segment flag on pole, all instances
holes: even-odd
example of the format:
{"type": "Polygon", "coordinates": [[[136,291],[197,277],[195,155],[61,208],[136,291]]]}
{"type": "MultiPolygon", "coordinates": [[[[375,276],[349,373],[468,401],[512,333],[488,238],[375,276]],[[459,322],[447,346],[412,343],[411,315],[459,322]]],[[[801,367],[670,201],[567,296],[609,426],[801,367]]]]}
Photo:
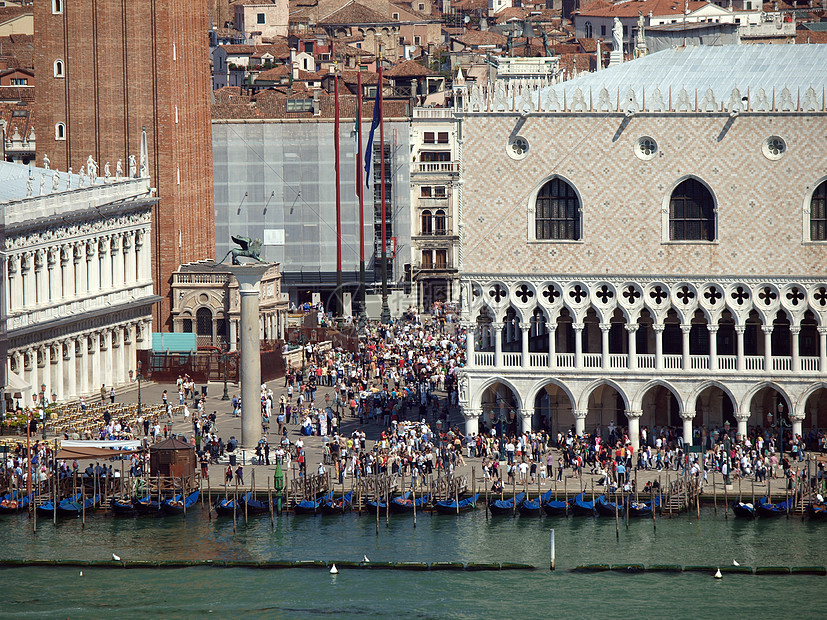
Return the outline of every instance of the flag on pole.
{"type": "Polygon", "coordinates": [[[366,187],[369,187],[371,162],[372,160],[372,146],[375,132],[380,123],[380,96],[381,82],[377,86],[376,95],[374,105],[373,117],[367,143],[367,147],[364,155],[365,159],[365,179],[366,187]]]}

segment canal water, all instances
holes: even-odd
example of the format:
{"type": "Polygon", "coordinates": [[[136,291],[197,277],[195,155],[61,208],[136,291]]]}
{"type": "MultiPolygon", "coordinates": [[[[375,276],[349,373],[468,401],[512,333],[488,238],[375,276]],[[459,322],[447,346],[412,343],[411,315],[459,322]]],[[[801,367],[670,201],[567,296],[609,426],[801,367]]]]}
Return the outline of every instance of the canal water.
{"type": "Polygon", "coordinates": [[[662,564],[731,566],[734,559],[744,566],[823,566],[827,564],[827,524],[793,519],[745,521],[714,514],[712,508],[702,508],[700,521],[693,515],[658,519],[656,532],[650,520],[635,520],[617,536],[613,518],[487,518],[483,510],[455,517],[418,515],[416,529],[411,518],[391,515],[389,527],[382,516],[377,536],[375,517],[351,514],[337,517],[282,516],[271,529],[269,517],[240,518],[234,533],[232,518],[209,518],[200,507],[186,517],[140,518],[88,517],[85,529],[79,520],[39,521],[36,534],[24,515],[0,518],[0,558],[30,560],[109,560],[113,552],[125,560],[299,560],[360,561],[366,554],[371,561],[418,562],[517,562],[537,565],[536,572],[423,572],[346,569],[333,577],[324,569],[293,569],[275,570],[203,567],[179,569],[84,568],[82,577],[78,568],[33,567],[0,569],[0,617],[30,618],[75,617],[93,618],[116,613],[121,617],[246,615],[254,617],[285,617],[345,616],[438,618],[525,617],[581,618],[598,614],[605,617],[709,618],[722,614],[810,618],[823,617],[826,577],[725,575],[720,582],[705,573],[575,573],[568,570],[582,564],[662,564]],[[556,533],[557,571],[549,571],[549,529],[556,533]]]}

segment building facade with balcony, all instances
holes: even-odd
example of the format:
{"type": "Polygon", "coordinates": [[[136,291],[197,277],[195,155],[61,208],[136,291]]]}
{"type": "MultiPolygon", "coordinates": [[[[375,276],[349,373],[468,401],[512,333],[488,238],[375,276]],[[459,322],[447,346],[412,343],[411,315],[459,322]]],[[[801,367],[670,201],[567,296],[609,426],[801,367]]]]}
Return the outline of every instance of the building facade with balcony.
{"type": "Polygon", "coordinates": [[[827,426],[827,210],[827,160],[816,138],[827,129],[827,110],[821,85],[827,77],[827,53],[818,46],[708,46],[664,51],[564,83],[545,87],[473,88],[457,113],[463,137],[462,268],[461,310],[467,332],[467,365],[460,380],[460,399],[470,433],[501,420],[510,425],[583,433],[613,424],[626,428],[635,447],[642,427],[681,426],[685,438],[702,429],[766,427],[781,416],[797,435],[827,426]],[[691,68],[706,66],[702,76],[691,68]]]}
{"type": "Polygon", "coordinates": [[[137,350],[151,348],[152,306],[161,298],[153,293],[150,234],[152,210],[158,203],[144,167],[130,166],[129,177],[123,177],[119,162],[115,177],[110,176],[110,165],[105,163],[105,175],[95,178],[14,163],[0,162],[0,204],[5,222],[3,303],[7,318],[8,351],[5,392],[21,407],[48,400],[64,400],[100,392],[101,384],[108,388],[129,383],[129,372],[136,368],[137,350]]]}
{"type": "Polygon", "coordinates": [[[410,141],[412,154],[411,175],[411,198],[412,294],[418,308],[427,311],[436,302],[457,302],[459,293],[458,258],[459,235],[458,230],[459,163],[458,158],[457,125],[453,108],[414,108],[410,129],[410,141]]]}

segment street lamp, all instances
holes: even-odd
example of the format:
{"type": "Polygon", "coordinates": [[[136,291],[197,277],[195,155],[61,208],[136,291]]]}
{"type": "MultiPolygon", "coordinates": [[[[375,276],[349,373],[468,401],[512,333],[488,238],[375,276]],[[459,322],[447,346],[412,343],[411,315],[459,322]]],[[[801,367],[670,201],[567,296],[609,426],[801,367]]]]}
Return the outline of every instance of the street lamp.
{"type": "Polygon", "coordinates": [[[137,380],[138,386],[138,416],[141,416],[142,410],[141,391],[142,371],[142,362],[138,360],[137,365],[137,375],[134,374],[132,370],[129,370],[129,378],[131,382],[137,380]]]}
{"type": "Polygon", "coordinates": [[[305,338],[302,330],[299,335],[300,351],[301,363],[302,361],[301,370],[300,383],[304,383],[305,363],[305,352],[304,348],[305,342],[305,338]]]}
{"type": "Polygon", "coordinates": [[[223,394],[221,400],[225,401],[230,399],[228,393],[228,372],[227,361],[228,355],[225,351],[223,354],[222,352],[223,370],[224,375],[223,380],[224,384],[223,388],[223,394]]]}
{"type": "MultiPolygon", "coordinates": [[[[779,401],[777,405],[776,427],[778,431],[779,449],[779,463],[783,458],[783,454],[784,430],[792,427],[791,423],[786,423],[783,417],[783,411],[784,407],[783,402],[779,401]]],[[[770,424],[772,425],[773,419],[773,414],[769,413],[767,417],[770,424]]]]}

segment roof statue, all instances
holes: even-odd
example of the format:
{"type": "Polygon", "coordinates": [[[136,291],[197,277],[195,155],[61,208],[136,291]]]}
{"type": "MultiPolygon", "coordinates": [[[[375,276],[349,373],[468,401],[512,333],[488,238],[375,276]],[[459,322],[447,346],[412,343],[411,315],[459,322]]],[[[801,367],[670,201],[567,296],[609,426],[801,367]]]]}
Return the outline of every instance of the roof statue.
{"type": "Polygon", "coordinates": [[[619,18],[615,17],[613,21],[612,31],[613,43],[613,50],[615,51],[622,52],[623,40],[623,27],[621,22],[619,18]]]}
{"type": "Polygon", "coordinates": [[[241,257],[250,258],[258,262],[263,262],[260,257],[262,242],[260,239],[252,239],[248,237],[240,236],[231,236],[232,241],[240,247],[232,248],[220,262],[222,263],[226,260],[228,256],[232,255],[232,265],[242,265],[238,260],[241,257]]]}

